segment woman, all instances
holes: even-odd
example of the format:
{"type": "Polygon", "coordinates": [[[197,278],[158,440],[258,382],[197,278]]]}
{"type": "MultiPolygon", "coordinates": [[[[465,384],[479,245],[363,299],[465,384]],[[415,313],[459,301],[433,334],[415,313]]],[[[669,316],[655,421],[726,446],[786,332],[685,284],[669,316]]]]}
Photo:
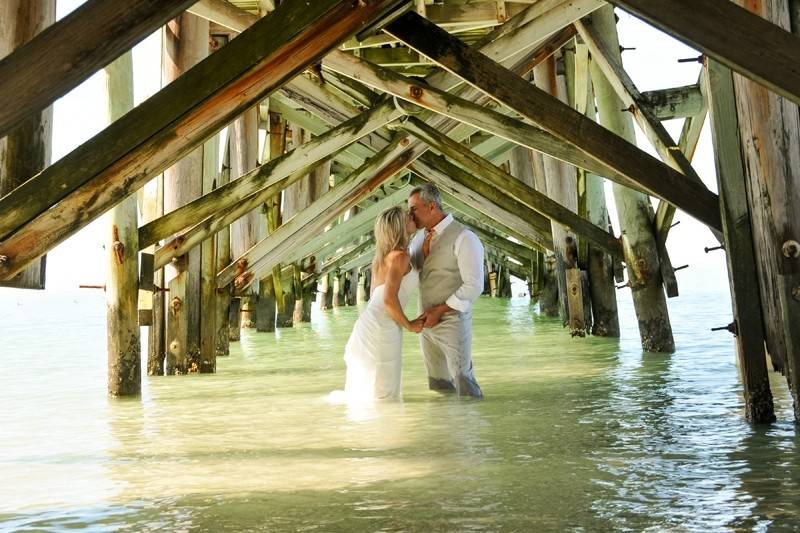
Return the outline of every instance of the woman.
{"type": "Polygon", "coordinates": [[[413,220],[401,207],[394,207],[384,211],[376,220],[374,231],[376,251],[372,266],[372,287],[370,301],[358,318],[345,349],[346,375],[345,396],[348,401],[401,400],[402,368],[401,354],[402,344],[402,328],[419,334],[424,323],[420,320],[410,321],[402,310],[419,282],[418,272],[412,268],[408,251],[409,238],[417,230],[413,220]]]}

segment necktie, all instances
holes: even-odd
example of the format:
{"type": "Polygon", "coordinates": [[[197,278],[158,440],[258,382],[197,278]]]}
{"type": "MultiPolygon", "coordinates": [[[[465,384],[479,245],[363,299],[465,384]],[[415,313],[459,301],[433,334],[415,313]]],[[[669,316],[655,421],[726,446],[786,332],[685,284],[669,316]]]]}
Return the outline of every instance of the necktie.
{"type": "Polygon", "coordinates": [[[429,230],[426,234],[422,247],[423,258],[427,258],[430,253],[430,247],[432,238],[436,230],[429,230]]]}

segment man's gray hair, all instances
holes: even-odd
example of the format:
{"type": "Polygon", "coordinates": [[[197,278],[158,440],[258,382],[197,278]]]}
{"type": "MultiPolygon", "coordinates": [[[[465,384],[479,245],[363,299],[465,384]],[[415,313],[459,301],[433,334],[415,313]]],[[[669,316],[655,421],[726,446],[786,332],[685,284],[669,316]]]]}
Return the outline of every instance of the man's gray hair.
{"type": "Polygon", "coordinates": [[[422,185],[414,187],[409,194],[409,197],[415,194],[419,194],[421,200],[427,204],[430,203],[434,203],[441,211],[443,208],[440,191],[434,184],[426,183],[422,185]]]}

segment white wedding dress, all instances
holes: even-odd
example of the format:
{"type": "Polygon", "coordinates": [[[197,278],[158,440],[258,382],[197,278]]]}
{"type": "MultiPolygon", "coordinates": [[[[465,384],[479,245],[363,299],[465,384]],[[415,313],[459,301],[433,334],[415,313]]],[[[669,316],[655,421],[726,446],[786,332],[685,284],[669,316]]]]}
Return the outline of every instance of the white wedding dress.
{"type": "MultiPolygon", "coordinates": [[[[359,316],[346,346],[344,359],[347,367],[344,397],[347,402],[368,402],[376,400],[400,400],[402,396],[402,328],[387,314],[384,302],[385,283],[374,288],[366,307],[359,316]]],[[[401,307],[405,307],[411,295],[419,286],[419,274],[414,268],[402,278],[398,293],[398,297],[401,307]]]]}

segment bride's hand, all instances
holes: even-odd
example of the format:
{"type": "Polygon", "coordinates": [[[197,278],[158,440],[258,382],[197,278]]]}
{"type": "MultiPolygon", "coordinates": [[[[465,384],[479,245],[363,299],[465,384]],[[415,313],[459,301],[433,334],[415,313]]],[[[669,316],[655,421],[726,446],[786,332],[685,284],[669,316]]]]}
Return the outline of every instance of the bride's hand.
{"type": "Polygon", "coordinates": [[[408,330],[414,333],[420,334],[424,326],[424,320],[419,318],[413,321],[409,321],[408,330]]]}

